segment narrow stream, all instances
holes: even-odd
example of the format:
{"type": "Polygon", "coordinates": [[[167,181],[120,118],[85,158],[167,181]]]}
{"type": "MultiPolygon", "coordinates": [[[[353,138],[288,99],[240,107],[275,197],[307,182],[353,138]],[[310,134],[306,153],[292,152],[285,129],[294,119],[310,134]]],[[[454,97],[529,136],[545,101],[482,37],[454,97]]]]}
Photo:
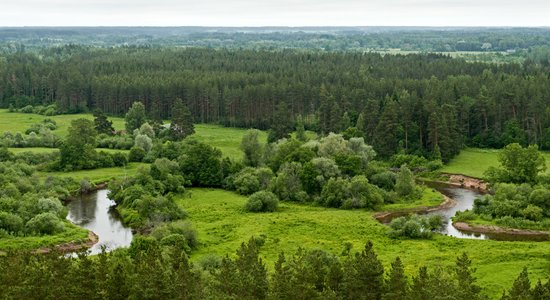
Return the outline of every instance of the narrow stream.
{"type": "Polygon", "coordinates": [[[477,234],[462,232],[455,228],[452,224],[452,219],[458,211],[472,210],[475,199],[483,196],[483,194],[473,190],[439,184],[430,183],[429,186],[437,190],[455,201],[456,204],[451,207],[428,213],[426,215],[441,215],[444,225],[438,232],[442,234],[459,238],[482,239],[491,239],[491,237],[486,234],[477,234]]]}
{"type": "Polygon", "coordinates": [[[128,247],[132,241],[133,235],[131,229],[123,225],[117,211],[113,209],[114,202],[107,197],[108,190],[102,189],[87,195],[84,195],[67,203],[68,214],[67,219],[73,223],[81,227],[89,230],[95,233],[99,238],[99,242],[90,248],[90,254],[97,254],[101,252],[102,246],[105,246],[107,251],[122,247],[128,247]]]}

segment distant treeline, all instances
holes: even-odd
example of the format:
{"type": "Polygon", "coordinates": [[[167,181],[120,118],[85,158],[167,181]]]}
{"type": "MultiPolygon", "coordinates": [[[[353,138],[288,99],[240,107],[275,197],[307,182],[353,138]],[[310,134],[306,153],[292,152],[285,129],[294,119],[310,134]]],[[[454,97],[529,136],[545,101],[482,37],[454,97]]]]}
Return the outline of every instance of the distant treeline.
{"type": "Polygon", "coordinates": [[[382,55],[374,53],[317,53],[289,50],[276,52],[245,50],[227,50],[132,47],[106,49],[66,46],[43,50],[38,54],[19,52],[0,56],[0,107],[17,109],[22,107],[55,104],[62,113],[72,113],[100,109],[108,114],[123,115],[134,101],[143,101],[151,119],[168,118],[175,99],[181,98],[190,109],[196,122],[215,123],[231,126],[267,129],[287,124],[292,129],[300,114],[306,128],[322,133],[339,132],[351,128],[350,135],[363,136],[383,156],[389,156],[401,150],[416,154],[441,156],[446,161],[465,145],[480,147],[500,147],[512,142],[538,144],[545,149],[550,149],[550,68],[527,60],[524,64],[497,64],[471,63],[437,54],[399,55],[382,55]]]}
{"type": "Polygon", "coordinates": [[[327,51],[366,50],[367,49],[396,49],[420,51],[503,51],[532,48],[538,46],[550,46],[550,28],[496,28],[422,27],[276,27],[242,28],[188,27],[27,27],[25,28],[0,28],[0,45],[4,44],[3,50],[10,51],[18,44],[34,49],[69,44],[78,44],[105,47],[130,45],[191,46],[241,49],[285,49],[289,48],[312,49],[327,51]]]}

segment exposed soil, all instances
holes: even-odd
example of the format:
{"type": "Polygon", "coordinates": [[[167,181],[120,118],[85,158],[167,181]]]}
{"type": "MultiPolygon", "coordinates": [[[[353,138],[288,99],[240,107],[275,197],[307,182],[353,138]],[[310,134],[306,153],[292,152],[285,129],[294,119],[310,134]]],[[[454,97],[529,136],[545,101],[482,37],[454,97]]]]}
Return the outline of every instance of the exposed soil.
{"type": "Polygon", "coordinates": [[[544,231],[528,230],[524,229],[504,228],[496,226],[490,225],[472,225],[465,222],[453,222],[453,226],[459,230],[466,232],[477,233],[502,234],[523,236],[544,237],[547,239],[550,237],[548,232],[544,231]]]}
{"type": "Polygon", "coordinates": [[[446,182],[447,184],[463,188],[471,189],[476,190],[483,193],[488,193],[488,184],[481,179],[467,176],[458,174],[442,173],[442,175],[449,176],[449,180],[446,182]]]}
{"type": "Polygon", "coordinates": [[[68,243],[58,245],[51,247],[46,247],[35,250],[34,253],[48,253],[54,250],[63,253],[77,252],[81,250],[87,249],[91,247],[99,241],[98,236],[94,232],[90,231],[89,232],[86,242],[78,242],[76,241],[68,243]]]}

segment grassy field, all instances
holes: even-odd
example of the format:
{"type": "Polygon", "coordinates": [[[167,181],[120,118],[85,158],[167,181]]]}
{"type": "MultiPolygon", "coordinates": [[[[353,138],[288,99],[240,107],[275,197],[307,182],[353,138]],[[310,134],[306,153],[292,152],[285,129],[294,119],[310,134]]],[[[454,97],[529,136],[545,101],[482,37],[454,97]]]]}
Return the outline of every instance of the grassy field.
{"type": "Polygon", "coordinates": [[[95,184],[100,183],[108,182],[112,179],[135,175],[140,167],[145,167],[149,164],[141,163],[130,163],[125,167],[121,167],[105,168],[89,170],[84,170],[68,172],[38,172],[39,176],[45,178],[49,176],[68,177],[72,178],[78,181],[85,179],[89,180],[95,184]]]}
{"type": "MultiPolygon", "coordinates": [[[[57,125],[57,129],[52,132],[61,137],[65,137],[71,121],[75,119],[82,118],[93,120],[92,114],[71,114],[52,116],[44,116],[36,114],[29,114],[9,112],[7,109],[0,109],[0,133],[7,131],[14,133],[19,132],[23,133],[33,124],[38,123],[47,118],[54,120],[57,125]]],[[[113,121],[114,128],[118,130],[124,129],[124,118],[116,117],[109,117],[109,120],[113,121]]]]}
{"type": "Polygon", "coordinates": [[[503,288],[510,286],[524,266],[528,266],[532,282],[539,278],[547,278],[550,268],[550,243],[520,242],[507,242],[461,239],[438,235],[431,240],[395,240],[388,237],[386,227],[373,219],[373,212],[361,210],[340,210],[289,203],[282,203],[278,211],[273,213],[247,213],[243,208],[247,198],[231,192],[212,189],[191,189],[190,196],[181,198],[177,201],[189,214],[189,218],[197,228],[200,245],[191,258],[196,261],[211,253],[222,256],[228,254],[232,255],[242,242],[247,240],[252,236],[264,236],[265,242],[261,254],[270,269],[281,250],[290,255],[300,247],[308,249],[322,249],[338,255],[342,252],[344,243],[348,242],[353,244],[352,252],[361,250],[367,240],[373,241],[376,251],[386,267],[397,256],[401,257],[409,274],[414,274],[420,266],[452,265],[459,254],[464,251],[469,255],[477,269],[476,275],[491,297],[497,297],[501,295],[503,288]]]}
{"type": "MultiPolygon", "coordinates": [[[[26,152],[39,153],[48,153],[58,151],[60,150],[56,148],[34,147],[33,147],[31,148],[8,148],[12,153],[17,154],[26,152]]],[[[103,151],[109,153],[124,153],[128,154],[129,150],[110,149],[104,148],[98,148],[95,150],[99,151],[103,151]]]]}
{"type": "MultiPolygon", "coordinates": [[[[223,155],[233,159],[239,160],[243,158],[243,153],[239,148],[243,135],[248,131],[244,129],[223,127],[218,125],[204,124],[196,124],[195,129],[196,133],[192,136],[200,141],[210,145],[219,149],[222,151],[223,155]]],[[[260,142],[264,144],[267,140],[267,133],[262,131],[260,137],[260,142]]]]}
{"type": "MultiPolygon", "coordinates": [[[[490,166],[499,167],[498,156],[499,151],[501,150],[468,148],[461,151],[461,153],[453,159],[440,170],[443,172],[461,174],[479,178],[483,178],[485,172],[490,166]]],[[[547,164],[550,163],[550,153],[546,152],[542,152],[547,162],[547,164]]],[[[550,172],[549,168],[546,173],[550,172]]]]}
{"type": "Polygon", "coordinates": [[[88,230],[79,227],[67,221],[65,222],[66,230],[59,234],[53,235],[25,237],[4,237],[0,239],[0,249],[4,250],[17,249],[39,249],[37,248],[52,246],[75,241],[85,241],[88,236],[88,230]]]}
{"type": "MultiPolygon", "coordinates": [[[[207,124],[196,124],[195,129],[196,133],[192,136],[198,140],[204,142],[221,150],[224,155],[234,159],[241,159],[243,155],[239,147],[242,137],[246,132],[246,129],[233,128],[229,128],[217,125],[207,124]]],[[[61,137],[65,137],[71,121],[75,119],[82,118],[93,120],[92,114],[73,114],[61,115],[49,117],[36,114],[10,113],[7,109],[0,109],[0,133],[8,131],[12,133],[20,132],[23,133],[33,124],[42,122],[45,118],[50,118],[56,121],[57,125],[57,129],[52,132],[61,137]]],[[[55,151],[53,149],[45,148],[10,148],[14,153],[24,152],[28,149],[33,152],[55,151]]],[[[113,126],[118,130],[124,129],[124,118],[118,117],[109,117],[109,120],[113,121],[113,126]]],[[[262,131],[260,139],[263,142],[267,141],[267,133],[262,131]]],[[[108,149],[97,149],[108,151],[108,149]]],[[[310,132],[308,135],[313,136],[310,132]]]]}

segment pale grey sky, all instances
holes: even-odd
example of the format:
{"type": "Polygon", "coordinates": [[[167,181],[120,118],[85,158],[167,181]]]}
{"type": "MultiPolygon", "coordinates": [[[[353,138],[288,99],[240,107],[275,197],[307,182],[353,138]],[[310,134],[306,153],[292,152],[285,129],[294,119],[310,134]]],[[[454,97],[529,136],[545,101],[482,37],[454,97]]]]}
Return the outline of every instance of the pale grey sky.
{"type": "Polygon", "coordinates": [[[550,0],[361,0],[305,0],[299,1],[281,0],[114,0],[0,0],[0,26],[189,26],[400,26],[404,25],[419,26],[550,26],[550,0]]]}

